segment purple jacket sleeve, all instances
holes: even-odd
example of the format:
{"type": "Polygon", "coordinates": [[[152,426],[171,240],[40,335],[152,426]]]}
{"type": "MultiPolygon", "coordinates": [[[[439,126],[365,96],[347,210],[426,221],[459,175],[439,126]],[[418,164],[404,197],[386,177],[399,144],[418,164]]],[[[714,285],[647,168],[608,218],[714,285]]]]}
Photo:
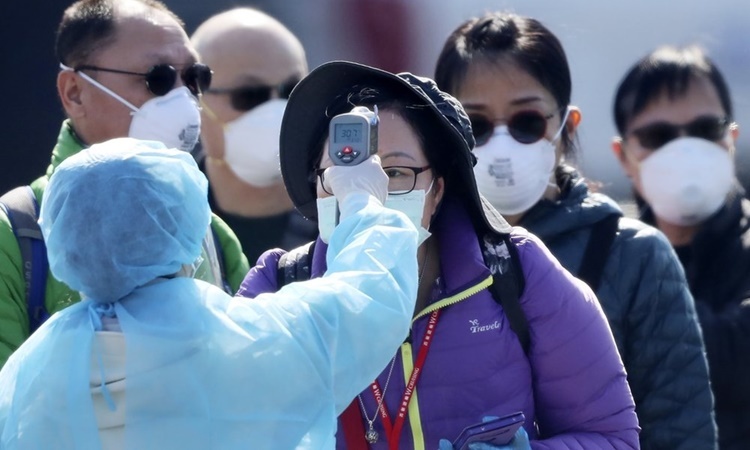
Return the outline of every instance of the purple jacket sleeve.
{"type": "Polygon", "coordinates": [[[243,280],[235,296],[237,297],[254,298],[263,293],[275,292],[278,290],[277,281],[277,272],[278,262],[281,256],[286,252],[281,249],[273,249],[265,252],[259,257],[255,266],[251,268],[243,280]]]}
{"type": "Polygon", "coordinates": [[[528,320],[531,338],[530,359],[534,376],[534,391],[540,439],[531,442],[532,449],[639,449],[638,424],[633,400],[626,378],[626,374],[607,321],[595,296],[586,284],[576,279],[563,268],[540,241],[532,235],[521,232],[514,235],[526,279],[526,286],[520,302],[528,320]]]}

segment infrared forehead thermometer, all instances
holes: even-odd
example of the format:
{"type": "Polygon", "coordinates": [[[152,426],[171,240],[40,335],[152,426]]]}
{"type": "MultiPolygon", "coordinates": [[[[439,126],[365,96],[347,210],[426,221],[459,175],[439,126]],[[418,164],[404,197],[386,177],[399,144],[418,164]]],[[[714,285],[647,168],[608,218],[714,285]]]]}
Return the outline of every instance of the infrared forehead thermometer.
{"type": "Polygon", "coordinates": [[[350,166],[359,164],[377,152],[378,142],[378,126],[379,122],[376,105],[373,112],[366,107],[356,106],[349,113],[345,113],[335,116],[329,123],[329,156],[334,165],[346,165],[350,166]]]}

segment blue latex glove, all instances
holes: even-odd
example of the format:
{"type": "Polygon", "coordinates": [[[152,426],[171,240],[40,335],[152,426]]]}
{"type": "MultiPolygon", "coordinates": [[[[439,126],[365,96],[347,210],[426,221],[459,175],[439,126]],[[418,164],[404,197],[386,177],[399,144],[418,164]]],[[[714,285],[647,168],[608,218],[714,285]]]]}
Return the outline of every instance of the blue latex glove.
{"type": "MultiPolygon", "coordinates": [[[[528,436],[524,428],[522,426],[515,434],[513,440],[508,445],[500,446],[496,446],[489,444],[480,442],[470,443],[468,448],[471,450],[531,450],[528,436]]],[[[446,439],[441,439],[439,442],[439,450],[458,450],[453,447],[452,442],[446,439]]],[[[487,417],[483,418],[484,422],[494,419],[494,417],[487,417]]]]}

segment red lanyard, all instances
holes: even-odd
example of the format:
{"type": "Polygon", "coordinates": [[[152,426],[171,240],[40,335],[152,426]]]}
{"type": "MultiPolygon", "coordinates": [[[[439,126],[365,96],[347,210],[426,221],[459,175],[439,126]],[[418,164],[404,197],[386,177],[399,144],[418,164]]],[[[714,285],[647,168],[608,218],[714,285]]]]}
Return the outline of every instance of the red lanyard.
{"type": "MultiPolygon", "coordinates": [[[[409,402],[412,396],[426,360],[440,312],[440,308],[431,313],[428,323],[426,332],[419,349],[417,358],[397,412],[395,423],[392,422],[384,400],[380,409],[380,414],[389,444],[389,450],[394,450],[398,449],[400,436],[407,414],[409,402]]],[[[371,384],[371,389],[375,398],[376,403],[379,403],[383,394],[377,380],[371,384]]]]}

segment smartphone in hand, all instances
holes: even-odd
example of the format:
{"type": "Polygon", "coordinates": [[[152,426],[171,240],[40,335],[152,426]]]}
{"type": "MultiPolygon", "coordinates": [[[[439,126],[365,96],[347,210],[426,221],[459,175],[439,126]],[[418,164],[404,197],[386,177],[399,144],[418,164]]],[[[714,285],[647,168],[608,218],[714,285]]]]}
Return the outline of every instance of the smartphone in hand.
{"type": "Polygon", "coordinates": [[[517,412],[506,416],[466,427],[460,434],[458,438],[453,442],[454,450],[468,450],[469,443],[482,442],[497,446],[508,445],[512,440],[516,432],[523,424],[525,420],[525,415],[521,412],[517,412]]]}

